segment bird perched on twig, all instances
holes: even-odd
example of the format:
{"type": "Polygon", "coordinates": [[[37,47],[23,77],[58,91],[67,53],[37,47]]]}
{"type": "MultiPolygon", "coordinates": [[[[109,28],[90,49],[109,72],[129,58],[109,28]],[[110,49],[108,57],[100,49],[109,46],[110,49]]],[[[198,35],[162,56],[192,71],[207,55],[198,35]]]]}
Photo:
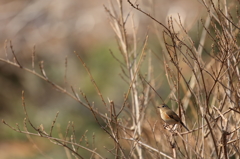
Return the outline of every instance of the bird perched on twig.
{"type": "Polygon", "coordinates": [[[161,109],[160,110],[161,117],[165,122],[166,124],[170,125],[181,124],[185,129],[189,131],[189,130],[184,124],[181,120],[179,116],[166,105],[164,103],[163,105],[156,107],[161,109]]]}

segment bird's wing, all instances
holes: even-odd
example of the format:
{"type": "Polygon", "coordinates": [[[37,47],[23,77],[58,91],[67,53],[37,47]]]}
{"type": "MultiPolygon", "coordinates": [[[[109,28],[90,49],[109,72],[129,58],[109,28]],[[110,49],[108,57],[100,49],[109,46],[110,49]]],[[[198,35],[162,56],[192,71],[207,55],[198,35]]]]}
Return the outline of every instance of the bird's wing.
{"type": "Polygon", "coordinates": [[[170,117],[176,121],[178,122],[182,122],[181,121],[177,114],[174,113],[174,114],[169,115],[169,117],[170,117]]]}

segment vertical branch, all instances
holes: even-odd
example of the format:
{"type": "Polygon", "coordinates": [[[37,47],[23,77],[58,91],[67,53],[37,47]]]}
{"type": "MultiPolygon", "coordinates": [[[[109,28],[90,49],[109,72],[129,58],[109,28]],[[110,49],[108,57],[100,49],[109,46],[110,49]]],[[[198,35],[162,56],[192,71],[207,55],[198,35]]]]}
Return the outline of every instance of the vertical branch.
{"type": "Polygon", "coordinates": [[[93,84],[97,92],[103,103],[106,109],[107,107],[106,102],[105,101],[100,90],[97,85],[91,73],[86,64],[80,56],[74,51],[74,52],[82,64],[83,66],[86,70],[91,80],[91,81],[93,84]]]}
{"type": "Polygon", "coordinates": [[[45,79],[46,80],[48,80],[48,78],[44,69],[44,61],[40,61],[39,65],[41,72],[45,79]]]}
{"type": "Polygon", "coordinates": [[[5,40],[4,44],[4,48],[6,59],[6,60],[10,60],[8,59],[8,55],[7,46],[8,40],[5,40]]]}
{"type": "MultiPolygon", "coordinates": [[[[208,15],[204,25],[205,30],[204,28],[202,31],[202,33],[200,38],[200,42],[198,46],[197,52],[198,54],[197,53],[198,58],[200,58],[202,54],[203,47],[205,43],[207,33],[206,28],[208,28],[210,24],[210,19],[211,19],[210,15],[208,15]]],[[[183,108],[186,108],[189,103],[191,97],[191,93],[189,89],[185,94],[185,95],[182,100],[183,104],[183,108]]],[[[196,80],[197,77],[196,77],[194,73],[193,72],[190,78],[191,79],[189,85],[190,89],[193,89],[194,88],[197,81],[196,80]]],[[[197,65],[194,61],[194,70],[196,70],[197,66],[197,65]]]]}
{"type": "MultiPolygon", "coordinates": [[[[34,128],[35,131],[39,131],[32,123],[29,118],[26,108],[24,95],[24,91],[22,91],[22,105],[24,110],[25,116],[26,119],[31,126],[33,128],[34,128]]],[[[26,126],[26,128],[27,128],[27,127],[26,126]]]]}
{"type": "Polygon", "coordinates": [[[214,147],[215,149],[215,153],[218,159],[219,158],[219,154],[218,151],[217,142],[215,138],[215,136],[213,132],[213,128],[212,128],[208,119],[206,115],[204,117],[209,129],[213,142],[214,147]]]}
{"type": "Polygon", "coordinates": [[[225,159],[228,159],[228,155],[227,146],[227,136],[229,133],[225,131],[222,131],[222,139],[223,151],[225,159]]]}
{"type": "Polygon", "coordinates": [[[52,136],[52,132],[55,124],[56,122],[56,120],[59,114],[59,111],[58,111],[55,117],[55,118],[52,123],[51,129],[49,135],[50,136],[52,136]]]}
{"type": "Polygon", "coordinates": [[[20,63],[19,64],[18,58],[17,58],[13,49],[12,41],[10,39],[10,48],[12,53],[14,57],[14,61],[16,61],[16,62],[21,69],[22,67],[20,63]]]}

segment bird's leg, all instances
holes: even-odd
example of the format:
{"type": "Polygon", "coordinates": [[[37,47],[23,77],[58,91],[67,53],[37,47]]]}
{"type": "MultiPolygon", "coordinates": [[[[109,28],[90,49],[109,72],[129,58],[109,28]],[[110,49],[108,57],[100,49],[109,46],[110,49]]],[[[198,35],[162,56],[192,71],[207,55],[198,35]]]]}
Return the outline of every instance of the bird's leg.
{"type": "Polygon", "coordinates": [[[173,130],[175,123],[170,130],[172,132],[174,132],[174,130],[173,130]]]}
{"type": "Polygon", "coordinates": [[[170,131],[173,132],[176,130],[175,127],[176,124],[174,124],[171,129],[170,131]]]}
{"type": "Polygon", "coordinates": [[[173,129],[170,127],[171,126],[166,123],[162,126],[164,126],[164,129],[166,129],[170,131],[173,129]]]}
{"type": "Polygon", "coordinates": [[[164,128],[165,130],[167,126],[168,126],[165,122],[163,126],[164,128]]]}
{"type": "Polygon", "coordinates": [[[168,124],[166,123],[162,126],[164,126],[164,129],[170,130],[170,128],[168,124]]]}

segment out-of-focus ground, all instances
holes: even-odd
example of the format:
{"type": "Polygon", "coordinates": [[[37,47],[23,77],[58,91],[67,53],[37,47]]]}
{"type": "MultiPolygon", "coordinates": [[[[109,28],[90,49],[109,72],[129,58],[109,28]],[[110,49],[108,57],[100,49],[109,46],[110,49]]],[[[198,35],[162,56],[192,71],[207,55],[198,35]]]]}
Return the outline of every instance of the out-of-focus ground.
{"type": "MultiPolygon", "coordinates": [[[[84,60],[90,69],[96,82],[105,98],[109,98],[115,101],[116,105],[121,105],[123,101],[123,94],[127,91],[128,86],[120,77],[121,70],[117,61],[115,61],[109,52],[109,48],[118,57],[120,57],[114,32],[111,27],[108,20],[108,15],[103,6],[109,7],[109,2],[106,0],[93,0],[89,1],[83,0],[53,0],[55,1],[43,0],[36,1],[28,0],[0,0],[0,57],[5,57],[10,60],[14,59],[9,46],[10,39],[16,55],[23,66],[31,68],[31,56],[34,45],[35,47],[36,56],[35,65],[35,70],[39,72],[39,62],[44,61],[45,70],[50,79],[56,83],[64,87],[64,72],[65,58],[68,57],[68,69],[67,76],[68,86],[70,85],[77,89],[81,88],[84,93],[88,96],[90,101],[94,101],[96,107],[101,102],[85,70],[80,63],[73,52],[76,51],[84,60]]],[[[43,124],[47,130],[50,130],[51,123],[54,118],[57,111],[61,112],[57,121],[58,129],[64,132],[68,121],[74,121],[76,131],[80,137],[87,130],[90,141],[93,133],[97,134],[95,143],[102,142],[103,137],[107,137],[102,130],[96,129],[96,123],[90,112],[75,101],[63,94],[55,90],[46,82],[29,73],[23,71],[0,61],[0,117],[13,126],[18,122],[21,128],[23,125],[24,114],[21,104],[21,93],[24,89],[27,109],[31,120],[37,125],[43,124]]],[[[2,124],[0,126],[0,158],[8,159],[35,158],[46,158],[45,155],[55,158],[66,158],[66,155],[62,148],[40,138],[33,137],[34,143],[30,142],[25,135],[15,132],[2,124]],[[38,148],[45,153],[41,154],[38,148]]],[[[157,19],[166,25],[166,17],[171,16],[176,18],[180,13],[182,22],[186,29],[194,29],[196,23],[202,15],[203,8],[197,1],[189,0],[168,1],[164,0],[157,0],[153,1],[139,1],[139,7],[153,15],[157,19]]],[[[161,56],[161,47],[158,43],[153,21],[148,18],[144,15],[134,10],[128,3],[124,1],[124,17],[133,12],[128,18],[127,23],[127,33],[130,37],[133,32],[132,25],[132,18],[134,21],[137,33],[137,38],[140,47],[144,40],[144,36],[149,33],[149,47],[161,56]]],[[[117,2],[112,0],[112,4],[117,8],[117,2]]],[[[102,143],[102,147],[109,143],[102,143]]],[[[57,129],[54,135],[58,136],[57,129]]],[[[161,92],[163,96],[168,93],[161,92]]],[[[161,67],[158,63],[154,66],[161,67]]]]}

